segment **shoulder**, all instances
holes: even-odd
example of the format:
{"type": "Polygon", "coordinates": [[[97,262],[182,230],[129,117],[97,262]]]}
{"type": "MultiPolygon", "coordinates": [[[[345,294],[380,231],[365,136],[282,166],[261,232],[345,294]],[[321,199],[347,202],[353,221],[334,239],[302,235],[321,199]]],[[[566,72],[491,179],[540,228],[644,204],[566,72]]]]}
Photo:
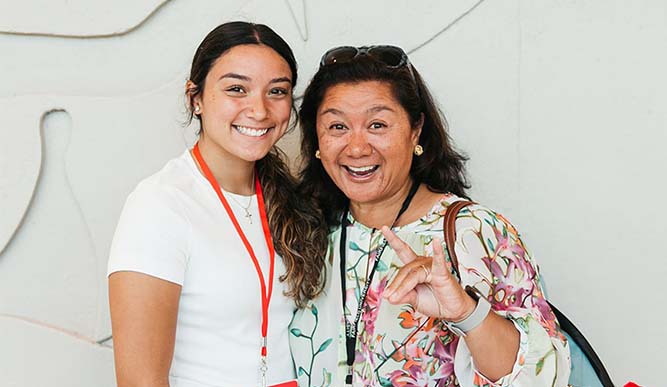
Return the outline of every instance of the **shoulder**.
{"type": "Polygon", "coordinates": [[[177,158],[168,162],[161,170],[141,181],[128,197],[117,224],[109,253],[108,274],[118,271],[136,271],[179,284],[183,283],[185,270],[190,255],[192,234],[191,217],[187,205],[188,198],[184,191],[188,177],[187,171],[177,158]]]}
{"type": "Polygon", "coordinates": [[[181,207],[185,198],[191,196],[197,183],[197,177],[187,159],[190,155],[186,151],[184,154],[167,162],[162,169],[140,181],[135,188],[129,195],[125,206],[132,205],[142,208],[154,208],[165,207],[177,209],[181,207]]]}
{"type": "Polygon", "coordinates": [[[509,249],[508,253],[517,254],[528,257],[519,231],[509,219],[499,212],[479,203],[450,194],[444,194],[426,219],[426,223],[431,224],[432,230],[451,230],[451,226],[454,226],[455,242],[459,247],[463,248],[462,252],[470,253],[474,251],[484,252],[484,255],[491,255],[505,252],[504,250],[509,249]],[[445,217],[448,210],[457,211],[453,224],[445,225],[445,217]],[[457,208],[452,206],[465,200],[471,204],[457,208]]]}
{"type": "Polygon", "coordinates": [[[482,228],[490,227],[496,229],[510,229],[516,233],[516,229],[507,217],[497,211],[477,202],[451,194],[444,194],[439,201],[433,208],[432,213],[437,216],[444,217],[448,209],[454,209],[453,205],[463,202],[467,202],[468,204],[459,208],[456,218],[456,223],[457,229],[471,223],[475,223],[482,228]]]}

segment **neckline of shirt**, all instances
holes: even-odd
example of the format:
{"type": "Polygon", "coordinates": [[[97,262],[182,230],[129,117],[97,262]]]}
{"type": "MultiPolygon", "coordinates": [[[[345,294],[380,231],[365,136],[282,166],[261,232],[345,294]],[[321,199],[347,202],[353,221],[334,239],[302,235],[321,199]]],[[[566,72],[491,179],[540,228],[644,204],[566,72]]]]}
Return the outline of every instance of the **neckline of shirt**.
{"type": "MultiPolygon", "coordinates": [[[[454,202],[462,199],[455,195],[450,193],[446,193],[441,196],[429,210],[425,215],[421,216],[413,222],[391,228],[395,232],[402,231],[416,227],[434,217],[442,217],[447,206],[454,202]]],[[[350,211],[347,212],[347,215],[349,223],[362,231],[369,232],[379,231],[377,229],[373,229],[363,224],[355,219],[350,211]]]]}
{"type": "MultiPolygon", "coordinates": [[[[206,178],[200,171],[194,159],[191,154],[189,149],[186,149],[182,157],[183,157],[194,175],[196,180],[202,185],[208,189],[212,187],[206,178]]],[[[221,187],[220,186],[221,191],[226,195],[231,196],[238,199],[245,200],[256,197],[256,193],[251,195],[242,195],[230,192],[221,187]]],[[[257,206],[256,201],[252,201],[255,203],[251,205],[251,208],[257,206]]]]}

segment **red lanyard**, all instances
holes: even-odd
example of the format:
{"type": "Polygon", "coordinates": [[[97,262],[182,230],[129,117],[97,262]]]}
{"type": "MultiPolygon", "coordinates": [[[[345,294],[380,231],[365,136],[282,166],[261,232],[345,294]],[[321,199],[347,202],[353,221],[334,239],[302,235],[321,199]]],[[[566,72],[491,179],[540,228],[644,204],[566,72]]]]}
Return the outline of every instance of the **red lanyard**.
{"type": "Polygon", "coordinates": [[[262,340],[261,355],[264,360],[267,354],[268,309],[272,293],[274,272],[275,254],[265,209],[263,196],[259,179],[255,173],[255,187],[262,226],[266,242],[268,247],[270,260],[269,279],[268,292],[262,271],[253,249],[242,230],[228,202],[224,196],[219,185],[202,157],[197,143],[193,149],[193,153],[203,173],[215,191],[227,213],[251,258],[257,272],[260,283],[262,299],[262,324],[261,328],[262,340]]]}

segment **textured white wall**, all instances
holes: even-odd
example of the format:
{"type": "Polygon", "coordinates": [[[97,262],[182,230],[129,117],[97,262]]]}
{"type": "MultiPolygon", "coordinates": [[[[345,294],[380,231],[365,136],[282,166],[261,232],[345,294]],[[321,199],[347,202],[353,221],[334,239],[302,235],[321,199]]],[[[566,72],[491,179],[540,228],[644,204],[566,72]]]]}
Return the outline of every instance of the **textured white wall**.
{"type": "MultiPolygon", "coordinates": [[[[114,382],[107,303],[105,265],[110,241],[123,200],[136,183],[193,142],[192,130],[180,125],[184,117],[182,90],[193,51],[206,33],[221,22],[238,19],[268,23],[292,44],[300,64],[299,94],[314,71],[322,51],[336,44],[392,43],[405,47],[441,102],[457,144],[471,156],[469,167],[475,199],[503,212],[518,225],[547,278],[550,297],[578,324],[597,350],[619,386],[631,379],[647,386],[661,386],[667,338],[662,322],[667,318],[661,280],[667,276],[667,255],[663,246],[666,209],[667,79],[662,70],[667,67],[667,4],[662,1],[495,1],[463,0],[334,2],[321,0],[247,1],[172,1],[0,0],[0,386],[113,386],[114,382]]],[[[298,136],[293,132],[282,143],[291,156],[298,154],[298,136]]]]}

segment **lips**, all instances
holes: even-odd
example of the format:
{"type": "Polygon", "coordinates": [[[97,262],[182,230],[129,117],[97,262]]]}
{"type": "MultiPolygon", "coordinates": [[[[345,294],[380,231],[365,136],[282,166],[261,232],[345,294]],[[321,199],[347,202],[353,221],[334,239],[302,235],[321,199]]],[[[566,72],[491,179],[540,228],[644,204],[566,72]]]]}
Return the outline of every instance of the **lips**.
{"type": "Polygon", "coordinates": [[[379,167],[379,165],[370,165],[368,166],[361,166],[357,167],[353,166],[344,166],[344,168],[348,173],[354,177],[359,178],[366,178],[372,175],[379,167]]]}
{"type": "Polygon", "coordinates": [[[266,134],[269,130],[275,128],[273,127],[261,128],[257,128],[245,126],[237,125],[232,125],[233,128],[239,133],[246,136],[253,137],[260,137],[266,134]]]}

